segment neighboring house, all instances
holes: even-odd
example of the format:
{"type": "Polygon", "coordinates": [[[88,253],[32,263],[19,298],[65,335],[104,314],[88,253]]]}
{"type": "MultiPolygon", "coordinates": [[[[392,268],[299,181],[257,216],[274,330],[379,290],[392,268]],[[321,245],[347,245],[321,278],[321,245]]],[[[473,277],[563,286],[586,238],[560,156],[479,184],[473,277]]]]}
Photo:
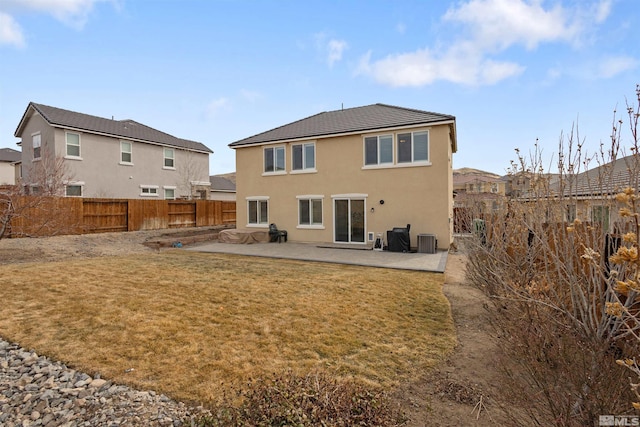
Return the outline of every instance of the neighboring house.
{"type": "Polygon", "coordinates": [[[448,248],[452,240],[453,191],[452,184],[452,155],[457,149],[455,116],[380,104],[321,113],[230,144],[236,152],[237,196],[237,228],[251,227],[266,228],[272,223],[287,231],[290,240],[296,241],[351,244],[355,246],[372,245],[379,234],[386,240],[386,231],[410,224],[411,245],[415,247],[417,234],[435,234],[440,248],[448,248]]]}
{"type": "Polygon", "coordinates": [[[20,171],[21,152],[10,148],[0,148],[0,185],[14,185],[18,182],[20,175],[19,169],[20,171]]]}
{"type": "Polygon", "coordinates": [[[224,175],[220,175],[210,176],[210,199],[214,200],[231,201],[236,201],[236,186],[234,180],[230,179],[229,174],[224,175]]]}
{"type": "Polygon", "coordinates": [[[506,181],[496,174],[475,169],[465,168],[453,170],[454,206],[454,233],[459,234],[471,233],[472,229],[473,219],[480,218],[493,214],[502,209],[506,206],[506,199],[505,195],[506,181]]]}
{"type": "Polygon", "coordinates": [[[59,193],[68,196],[118,198],[158,198],[162,199],[191,198],[207,199],[209,190],[209,154],[213,152],[201,143],[178,138],[131,120],[117,120],[102,118],[31,102],[28,106],[16,129],[15,136],[21,138],[23,175],[23,184],[28,191],[30,186],[37,187],[35,180],[37,168],[51,159],[63,159],[69,177],[59,193]]]}
{"type": "MultiPolygon", "coordinates": [[[[621,206],[616,203],[615,195],[628,187],[634,189],[636,194],[640,193],[640,154],[634,154],[593,168],[581,173],[564,176],[561,181],[556,177],[549,185],[549,194],[554,198],[558,198],[562,201],[561,212],[562,218],[555,219],[570,222],[578,219],[600,224],[603,230],[611,232],[620,232],[616,225],[621,219],[618,211],[621,206]]],[[[526,199],[529,195],[525,194],[522,198],[526,199]]]]}

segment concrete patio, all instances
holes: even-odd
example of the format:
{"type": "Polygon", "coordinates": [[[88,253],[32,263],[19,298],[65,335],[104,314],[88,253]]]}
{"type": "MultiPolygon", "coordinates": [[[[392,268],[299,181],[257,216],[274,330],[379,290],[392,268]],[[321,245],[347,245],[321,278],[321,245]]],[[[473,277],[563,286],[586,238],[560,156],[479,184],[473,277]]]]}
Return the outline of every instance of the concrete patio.
{"type": "Polygon", "coordinates": [[[220,253],[288,259],[345,264],[363,266],[444,273],[446,266],[448,251],[438,251],[434,254],[418,253],[405,253],[359,249],[335,245],[320,245],[316,243],[266,243],[244,244],[222,243],[215,241],[187,247],[186,250],[201,252],[220,253]]]}

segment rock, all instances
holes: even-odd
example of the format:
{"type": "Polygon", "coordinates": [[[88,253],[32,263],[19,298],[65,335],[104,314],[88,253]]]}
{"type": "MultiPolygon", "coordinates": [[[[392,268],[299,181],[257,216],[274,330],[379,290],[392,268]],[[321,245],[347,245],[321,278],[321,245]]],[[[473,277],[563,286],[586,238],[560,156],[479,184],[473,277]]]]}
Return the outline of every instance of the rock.
{"type": "Polygon", "coordinates": [[[147,391],[134,390],[126,386],[114,384],[97,374],[93,378],[85,373],[70,369],[61,363],[55,362],[0,339],[0,425],[29,427],[44,426],[63,426],[67,427],[100,425],[111,426],[127,425],[136,426],[172,426],[177,427],[187,425],[189,418],[211,415],[201,407],[194,408],[151,390],[147,391]]]}

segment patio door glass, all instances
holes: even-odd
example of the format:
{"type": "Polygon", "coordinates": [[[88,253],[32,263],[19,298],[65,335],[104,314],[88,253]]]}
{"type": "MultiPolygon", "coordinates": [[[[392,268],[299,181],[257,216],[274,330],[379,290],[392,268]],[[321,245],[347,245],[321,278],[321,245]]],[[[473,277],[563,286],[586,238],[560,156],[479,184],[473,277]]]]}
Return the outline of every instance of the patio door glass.
{"type": "Polygon", "coordinates": [[[334,202],[334,216],[335,242],[356,243],[365,243],[365,199],[336,199],[334,202]]]}

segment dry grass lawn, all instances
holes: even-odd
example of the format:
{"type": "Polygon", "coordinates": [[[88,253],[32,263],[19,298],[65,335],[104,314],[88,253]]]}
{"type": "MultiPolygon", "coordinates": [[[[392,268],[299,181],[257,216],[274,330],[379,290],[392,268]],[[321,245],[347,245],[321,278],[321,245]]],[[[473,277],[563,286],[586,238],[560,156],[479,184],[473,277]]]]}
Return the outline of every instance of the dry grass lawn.
{"type": "Polygon", "coordinates": [[[323,369],[340,376],[349,376],[375,386],[390,388],[427,370],[453,350],[455,334],[448,302],[442,292],[444,275],[438,274],[214,254],[168,251],[154,254],[0,266],[0,336],[86,372],[142,389],[152,389],[184,401],[212,404],[231,386],[240,387],[249,379],[290,370],[303,374],[315,369],[323,369]]]}

